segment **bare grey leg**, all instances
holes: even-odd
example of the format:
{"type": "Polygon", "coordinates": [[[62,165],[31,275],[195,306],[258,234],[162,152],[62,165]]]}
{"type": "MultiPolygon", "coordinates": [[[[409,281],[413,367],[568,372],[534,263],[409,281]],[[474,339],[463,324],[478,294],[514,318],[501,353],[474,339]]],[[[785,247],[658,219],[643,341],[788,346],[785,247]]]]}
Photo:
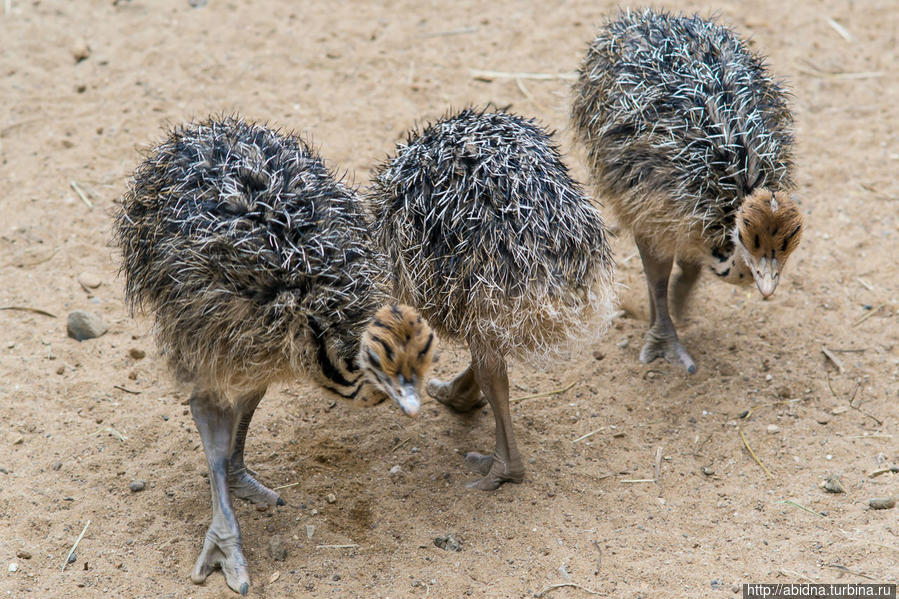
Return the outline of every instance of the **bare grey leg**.
{"type": "Polygon", "coordinates": [[[436,379],[429,381],[427,388],[428,394],[440,403],[457,412],[467,412],[485,405],[485,401],[481,396],[480,388],[474,374],[474,368],[470,365],[450,382],[443,382],[436,379]]]}
{"type": "Polygon", "coordinates": [[[695,363],[689,354],[679,341],[675,328],[668,311],[668,286],[672,263],[672,258],[659,258],[655,256],[649,245],[637,239],[638,248],[640,252],[649,289],[651,313],[651,325],[640,355],[641,362],[648,363],[661,357],[671,362],[677,362],[691,374],[695,372],[695,363]]]}
{"type": "Polygon", "coordinates": [[[475,342],[471,344],[473,358],[472,369],[476,380],[491,406],[494,414],[496,427],[496,444],[492,457],[475,452],[466,453],[466,460],[485,476],[481,479],[470,483],[469,487],[484,490],[494,490],[506,482],[520,483],[523,479],[524,469],[522,460],[513,436],[509,398],[509,385],[506,364],[503,356],[485,344],[475,342]]]}
{"type": "Polygon", "coordinates": [[[701,274],[701,265],[699,264],[678,259],[679,272],[675,276],[670,290],[671,300],[671,311],[676,319],[681,320],[685,316],[689,297],[693,289],[701,274]]]}
{"type": "Polygon", "coordinates": [[[195,389],[189,401],[192,415],[202,440],[209,468],[209,478],[212,502],[212,522],[206,534],[203,548],[197,559],[191,574],[192,582],[201,584],[214,569],[221,568],[231,589],[244,595],[248,592],[250,582],[246,558],[243,553],[240,530],[230,497],[228,481],[228,471],[230,458],[234,452],[235,435],[238,425],[238,418],[231,407],[222,407],[215,397],[208,392],[195,389]]]}
{"type": "Polygon", "coordinates": [[[244,449],[248,428],[256,408],[264,395],[265,387],[241,399],[236,406],[238,421],[234,442],[234,450],[229,461],[228,482],[231,493],[235,496],[249,501],[255,504],[276,505],[286,505],[282,498],[274,491],[268,488],[256,480],[254,472],[245,466],[244,459],[244,449]]]}

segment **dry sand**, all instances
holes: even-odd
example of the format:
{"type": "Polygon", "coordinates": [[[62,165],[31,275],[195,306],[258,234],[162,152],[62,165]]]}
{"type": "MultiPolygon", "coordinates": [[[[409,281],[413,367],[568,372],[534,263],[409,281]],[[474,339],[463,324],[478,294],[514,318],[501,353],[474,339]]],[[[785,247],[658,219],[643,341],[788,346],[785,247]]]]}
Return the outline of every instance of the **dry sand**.
{"type": "MultiPolygon", "coordinates": [[[[517,402],[512,417],[528,470],[524,483],[485,493],[468,490],[462,451],[493,447],[493,418],[487,410],[462,418],[430,401],[414,421],[388,406],[360,412],[335,403],[303,381],[270,390],[249,433],[248,461],[271,485],[282,485],[287,507],[261,512],[243,502],[237,506],[256,597],[525,597],[568,580],[613,598],[730,597],[741,582],[898,581],[899,511],[868,509],[868,498],[899,494],[899,478],[868,473],[898,462],[899,276],[897,14],[895,1],[734,2],[669,2],[667,8],[711,12],[754,39],[795,93],[799,190],[808,231],[774,299],[763,303],[757,293],[705,280],[680,331],[700,370],[690,378],[668,363],[640,364],[636,358],[647,325],[644,281],[631,239],[615,240],[626,317],[594,343],[543,370],[512,365],[513,397],[575,385],[563,394],[517,402]],[[840,476],[848,492],[828,495],[818,485],[829,473],[840,476]],[[461,542],[462,552],[440,550],[433,539],[451,532],[461,542]],[[287,546],[286,560],[273,559],[268,540],[276,534],[287,546]],[[823,345],[833,349],[846,370],[840,372],[822,355],[823,345]],[[744,448],[741,432],[772,476],[768,476],[744,448]],[[627,482],[655,478],[655,455],[662,455],[658,482],[627,482]],[[847,40],[827,20],[843,25],[847,40]]],[[[192,9],[187,0],[8,0],[0,19],[0,305],[39,308],[56,316],[0,310],[0,597],[230,597],[220,573],[197,587],[188,578],[210,515],[205,459],[184,400],[154,347],[148,320],[127,315],[109,218],[144,145],[161,138],[163,125],[230,111],[306,134],[334,166],[347,169],[359,185],[413,123],[438,117],[451,107],[494,102],[554,127],[577,177],[587,178],[567,127],[569,79],[477,79],[471,69],[569,74],[613,2],[220,2],[192,9]],[[65,336],[65,316],[74,308],[95,311],[112,326],[107,335],[81,344],[65,336]],[[75,562],[62,571],[64,557],[89,519],[75,562]],[[136,478],[148,481],[144,492],[128,490],[136,478]],[[92,207],[80,200],[71,183],[76,180],[92,207]]],[[[438,375],[463,367],[465,351],[445,345],[438,375]]],[[[547,592],[552,599],[589,597],[585,590],[568,586],[547,592]]]]}

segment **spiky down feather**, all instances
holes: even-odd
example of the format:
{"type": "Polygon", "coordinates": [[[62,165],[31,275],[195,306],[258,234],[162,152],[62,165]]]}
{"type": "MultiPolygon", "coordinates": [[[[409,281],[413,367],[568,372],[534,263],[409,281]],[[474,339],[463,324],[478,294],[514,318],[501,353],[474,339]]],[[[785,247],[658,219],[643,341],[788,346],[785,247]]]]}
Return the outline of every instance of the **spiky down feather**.
{"type": "Polygon", "coordinates": [[[360,336],[378,306],[387,301],[384,256],[374,249],[366,216],[353,190],[341,183],[302,139],[232,117],[178,127],[149,154],[134,174],[116,220],[116,239],[122,251],[126,296],[132,307],[154,312],[157,342],[181,378],[202,382],[227,395],[307,372],[328,385],[321,363],[325,358],[341,368],[340,376],[352,375],[360,336]]]}
{"type": "Polygon", "coordinates": [[[396,155],[378,167],[367,196],[374,213],[375,235],[393,267],[395,290],[401,299],[417,308],[444,337],[466,340],[479,337],[507,355],[540,359],[573,337],[595,333],[604,326],[614,296],[612,258],[601,216],[571,177],[550,137],[530,120],[504,113],[467,109],[425,127],[422,131],[411,131],[406,142],[398,146],[396,155]]]}
{"type": "Polygon", "coordinates": [[[573,89],[572,120],[576,135],[585,146],[592,177],[600,197],[611,206],[623,224],[652,243],[672,249],[684,235],[695,236],[700,243],[728,252],[733,248],[728,236],[738,207],[744,198],[759,186],[781,191],[792,189],[792,118],[782,86],[771,77],[763,59],[729,29],[705,19],[648,9],[641,12],[623,11],[617,19],[606,24],[590,44],[573,89]]]}

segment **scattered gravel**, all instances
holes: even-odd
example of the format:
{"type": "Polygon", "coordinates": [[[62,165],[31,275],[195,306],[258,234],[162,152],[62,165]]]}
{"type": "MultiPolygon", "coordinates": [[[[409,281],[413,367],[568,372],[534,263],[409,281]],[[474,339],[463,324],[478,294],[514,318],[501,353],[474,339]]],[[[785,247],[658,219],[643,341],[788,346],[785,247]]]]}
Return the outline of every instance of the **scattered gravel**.
{"type": "Polygon", "coordinates": [[[462,547],[461,542],[456,539],[451,533],[444,536],[439,536],[434,539],[434,545],[447,551],[455,551],[457,552],[462,551],[462,547]]]}

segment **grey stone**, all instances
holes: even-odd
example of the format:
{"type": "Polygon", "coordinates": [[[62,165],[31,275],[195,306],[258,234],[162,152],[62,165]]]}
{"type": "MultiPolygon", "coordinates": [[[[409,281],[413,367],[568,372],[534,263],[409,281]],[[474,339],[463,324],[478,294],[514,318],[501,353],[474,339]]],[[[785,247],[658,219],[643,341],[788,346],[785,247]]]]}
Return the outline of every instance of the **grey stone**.
{"type": "Polygon", "coordinates": [[[108,331],[109,327],[100,317],[90,312],[81,310],[75,310],[68,315],[67,324],[67,335],[79,341],[95,338],[104,334],[108,331]]]}

